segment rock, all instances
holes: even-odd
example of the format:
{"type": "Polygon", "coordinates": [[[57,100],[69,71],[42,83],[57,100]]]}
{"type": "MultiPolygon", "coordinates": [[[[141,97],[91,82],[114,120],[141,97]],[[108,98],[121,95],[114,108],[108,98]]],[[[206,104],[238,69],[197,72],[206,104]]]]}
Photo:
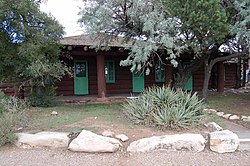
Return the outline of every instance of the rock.
{"type": "Polygon", "coordinates": [[[123,142],[125,142],[129,140],[129,139],[126,135],[122,134],[118,134],[120,135],[115,135],[115,139],[116,138],[122,141],[123,142]]]}
{"type": "Polygon", "coordinates": [[[18,132],[22,131],[23,129],[23,127],[20,127],[16,129],[18,132]]]}
{"type": "Polygon", "coordinates": [[[53,116],[57,116],[58,114],[58,112],[54,111],[52,111],[51,114],[53,116]]]}
{"type": "Polygon", "coordinates": [[[217,113],[217,110],[213,109],[205,109],[203,110],[209,114],[216,113],[217,113]]]}
{"type": "Polygon", "coordinates": [[[121,145],[122,147],[122,145],[117,139],[98,135],[92,132],[84,130],[82,130],[82,131],[78,136],[78,137],[73,140],[69,145],[68,149],[72,151],[83,152],[114,152],[118,150],[121,145]]]}
{"type": "Polygon", "coordinates": [[[228,118],[233,114],[224,114],[222,117],[226,119],[230,119],[228,118]]]}
{"type": "Polygon", "coordinates": [[[68,145],[69,138],[67,137],[68,133],[50,132],[41,132],[39,133],[34,134],[24,133],[18,133],[16,134],[18,139],[17,140],[15,143],[16,146],[24,148],[40,147],[44,147],[59,148],[67,147],[68,145]]]}
{"type": "Polygon", "coordinates": [[[209,139],[210,149],[215,152],[221,153],[232,152],[236,151],[239,145],[239,140],[238,136],[234,133],[228,130],[225,130],[221,131],[216,131],[209,134],[209,139]]]}
{"type": "Polygon", "coordinates": [[[205,143],[206,145],[209,139],[209,132],[205,131],[200,134],[204,137],[205,141],[206,139],[205,143]]]}
{"type": "Polygon", "coordinates": [[[114,136],[114,132],[113,132],[109,130],[106,130],[102,132],[102,136],[109,137],[113,137],[114,136]]]}
{"type": "Polygon", "coordinates": [[[241,120],[246,119],[247,119],[247,116],[242,115],[241,118],[241,120]]]}
{"type": "Polygon", "coordinates": [[[211,131],[219,131],[223,130],[223,128],[214,122],[210,122],[206,124],[203,124],[211,131]]]}
{"type": "Polygon", "coordinates": [[[156,150],[178,150],[185,149],[197,152],[200,152],[204,150],[205,145],[205,141],[206,141],[202,135],[198,134],[180,134],[178,135],[172,135],[156,136],[145,138],[132,142],[127,149],[128,152],[148,152],[156,150]]]}
{"type": "Polygon", "coordinates": [[[233,115],[228,118],[231,120],[239,120],[240,118],[240,117],[236,115],[233,115]]]}
{"type": "Polygon", "coordinates": [[[250,116],[247,117],[242,119],[242,120],[246,122],[250,122],[250,116]]]}
{"type": "Polygon", "coordinates": [[[216,114],[221,117],[224,115],[224,112],[217,112],[216,114]]]}

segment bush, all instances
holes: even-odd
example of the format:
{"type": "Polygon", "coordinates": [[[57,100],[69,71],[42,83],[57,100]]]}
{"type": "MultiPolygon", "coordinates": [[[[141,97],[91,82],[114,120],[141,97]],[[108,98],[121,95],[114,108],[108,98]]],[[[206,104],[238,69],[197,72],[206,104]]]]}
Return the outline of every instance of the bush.
{"type": "Polygon", "coordinates": [[[51,86],[49,87],[33,87],[30,91],[28,95],[28,102],[30,106],[39,107],[49,107],[54,106],[56,105],[55,96],[56,94],[55,87],[51,86]]]}
{"type": "Polygon", "coordinates": [[[0,116],[0,146],[1,146],[7,143],[12,143],[14,142],[16,138],[14,132],[15,132],[15,128],[18,124],[19,122],[18,114],[10,112],[3,112],[0,116]]]}
{"type": "Polygon", "coordinates": [[[0,115],[2,113],[5,108],[3,107],[5,107],[3,103],[2,102],[5,97],[5,95],[0,89],[0,115]]]}
{"type": "Polygon", "coordinates": [[[13,143],[15,139],[15,134],[14,134],[16,126],[20,126],[24,127],[27,124],[26,119],[24,115],[24,112],[27,106],[24,100],[21,100],[13,96],[7,96],[2,92],[0,90],[0,146],[5,144],[8,143],[13,143]]]}
{"type": "Polygon", "coordinates": [[[192,126],[199,125],[200,120],[203,116],[203,112],[204,104],[202,100],[199,100],[197,94],[180,90],[175,91],[168,87],[162,86],[164,87],[155,87],[149,88],[138,97],[140,98],[136,99],[130,100],[123,106],[126,114],[136,123],[139,124],[150,125],[159,127],[163,129],[169,128],[173,129],[180,128],[185,128],[192,125],[192,126]]]}

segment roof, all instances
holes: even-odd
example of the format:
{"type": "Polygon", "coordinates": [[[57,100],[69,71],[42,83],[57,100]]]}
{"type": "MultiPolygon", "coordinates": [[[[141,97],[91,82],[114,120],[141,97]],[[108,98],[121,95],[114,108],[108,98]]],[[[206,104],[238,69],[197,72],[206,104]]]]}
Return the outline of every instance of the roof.
{"type": "MultiPolygon", "coordinates": [[[[63,45],[67,45],[84,46],[93,46],[100,45],[101,41],[101,40],[103,36],[96,35],[92,36],[88,35],[80,35],[76,36],[65,37],[59,41],[63,45]]],[[[125,42],[125,38],[118,36],[119,37],[106,36],[110,38],[111,38],[106,45],[102,43],[101,45],[103,46],[118,47],[124,47],[129,45],[133,45],[132,41],[125,42]]]]}

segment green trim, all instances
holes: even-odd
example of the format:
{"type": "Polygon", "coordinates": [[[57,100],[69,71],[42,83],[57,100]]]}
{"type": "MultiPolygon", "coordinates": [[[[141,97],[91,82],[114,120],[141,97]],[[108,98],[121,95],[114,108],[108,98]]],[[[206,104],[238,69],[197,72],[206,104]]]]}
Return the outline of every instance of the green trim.
{"type": "Polygon", "coordinates": [[[191,90],[189,91],[193,90],[193,78],[191,75],[190,77],[186,83],[183,89],[186,90],[191,90]]]}
{"type": "Polygon", "coordinates": [[[133,87],[132,88],[132,92],[143,92],[144,90],[145,83],[144,82],[144,71],[134,71],[132,74],[132,83],[133,87]]]}
{"type": "Polygon", "coordinates": [[[105,71],[106,83],[115,83],[115,63],[112,59],[112,61],[110,60],[108,61],[106,61],[105,64],[105,71]]]}
{"type": "Polygon", "coordinates": [[[155,82],[165,82],[165,66],[163,65],[156,64],[155,67],[155,82]]]}

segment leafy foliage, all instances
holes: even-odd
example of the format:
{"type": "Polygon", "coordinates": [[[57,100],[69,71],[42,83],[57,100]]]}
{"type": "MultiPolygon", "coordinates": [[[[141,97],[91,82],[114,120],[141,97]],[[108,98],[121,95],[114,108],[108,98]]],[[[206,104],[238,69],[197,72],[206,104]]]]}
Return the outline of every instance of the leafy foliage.
{"type": "Polygon", "coordinates": [[[28,102],[30,106],[37,107],[49,107],[54,106],[56,105],[55,96],[56,94],[55,87],[51,86],[48,86],[44,87],[33,87],[29,93],[28,98],[28,102]]]}
{"type": "Polygon", "coordinates": [[[42,12],[39,10],[40,1],[34,0],[22,0],[18,1],[14,0],[1,0],[0,3],[0,71],[0,81],[17,82],[26,82],[33,83],[33,85],[44,85],[47,79],[51,78],[55,79],[59,79],[69,71],[67,67],[62,64],[59,59],[60,49],[59,41],[62,37],[63,33],[63,28],[52,16],[42,12]]]}
{"type": "Polygon", "coordinates": [[[137,124],[143,124],[148,125],[157,126],[164,129],[168,128],[172,129],[181,128],[185,128],[192,125],[198,125],[200,121],[203,116],[203,112],[202,112],[204,105],[203,101],[198,99],[197,93],[192,94],[191,92],[187,92],[180,90],[175,91],[168,87],[153,87],[148,89],[140,95],[138,99],[130,100],[124,106],[125,113],[137,124]]]}
{"type": "Polygon", "coordinates": [[[237,39],[238,38],[242,38],[245,44],[246,44],[245,47],[250,47],[246,45],[249,44],[250,38],[250,2],[246,0],[238,0],[234,2],[234,6],[235,6],[234,10],[237,11],[237,15],[234,15],[236,16],[232,18],[235,19],[234,24],[233,24],[230,26],[232,35],[233,34],[236,34],[237,39]]]}
{"type": "Polygon", "coordinates": [[[144,67],[148,69],[153,64],[150,62],[152,53],[162,56],[163,55],[156,50],[161,49],[165,49],[170,56],[169,59],[174,66],[177,66],[176,58],[180,53],[182,48],[175,43],[176,38],[175,33],[176,35],[176,18],[171,17],[167,18],[165,17],[170,14],[162,7],[162,3],[157,0],[133,0],[129,1],[119,0],[86,0],[86,8],[83,9],[81,13],[82,17],[79,21],[85,26],[88,33],[93,34],[99,34],[103,32],[107,34],[113,34],[109,36],[105,35],[101,37],[105,40],[101,44],[106,43],[115,36],[122,35],[125,37],[124,44],[130,51],[128,58],[120,63],[123,66],[131,66],[131,71],[138,70],[144,67]],[[130,44],[126,43],[130,40],[130,44]]]}
{"type": "MultiPolygon", "coordinates": [[[[219,0],[192,0],[188,1],[184,0],[177,1],[169,0],[148,0],[144,1],[140,0],[90,0],[86,0],[86,5],[89,7],[83,8],[81,13],[82,17],[79,21],[85,25],[88,33],[92,34],[103,32],[117,36],[118,35],[124,35],[127,40],[134,40],[133,46],[129,48],[131,51],[129,57],[120,64],[126,66],[131,66],[131,71],[137,69],[139,70],[143,67],[148,67],[152,65],[151,60],[152,53],[158,54],[160,58],[163,55],[156,50],[164,49],[169,56],[167,59],[176,67],[178,63],[177,61],[180,54],[188,50],[191,50],[195,56],[201,56],[201,53],[208,50],[209,46],[214,43],[222,40],[228,32],[226,11],[221,6],[219,0]],[[138,38],[142,42],[138,42],[138,38]]],[[[108,40],[110,37],[106,37],[108,40]]]]}

